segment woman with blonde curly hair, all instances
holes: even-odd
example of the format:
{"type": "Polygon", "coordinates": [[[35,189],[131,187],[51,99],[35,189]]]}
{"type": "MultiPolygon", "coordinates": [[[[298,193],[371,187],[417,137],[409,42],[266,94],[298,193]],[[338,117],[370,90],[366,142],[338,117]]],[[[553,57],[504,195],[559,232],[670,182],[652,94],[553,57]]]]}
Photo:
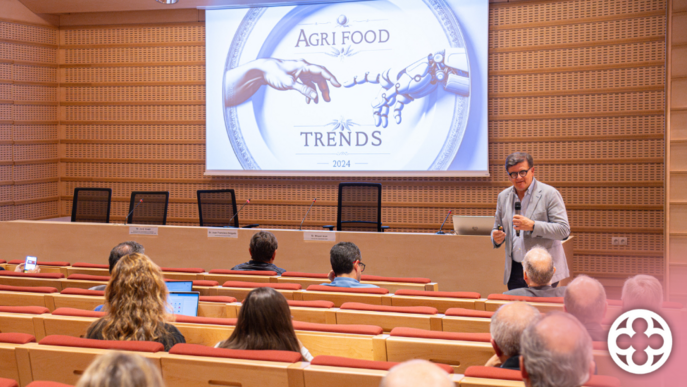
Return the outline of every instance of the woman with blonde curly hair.
{"type": "Polygon", "coordinates": [[[153,341],[162,343],[167,351],[177,343],[185,343],[185,339],[175,326],[167,323],[171,318],[166,310],[168,291],[160,269],[145,254],[133,253],[122,258],[113,269],[112,275],[105,291],[105,302],[104,309],[108,314],[91,324],[87,332],[87,338],[105,340],[138,341],[153,341]]]}
{"type": "Polygon", "coordinates": [[[165,387],[159,370],[143,357],[135,354],[126,354],[121,352],[113,351],[104,354],[95,359],[89,366],[84,373],[77,384],[77,387],[165,387]]]}

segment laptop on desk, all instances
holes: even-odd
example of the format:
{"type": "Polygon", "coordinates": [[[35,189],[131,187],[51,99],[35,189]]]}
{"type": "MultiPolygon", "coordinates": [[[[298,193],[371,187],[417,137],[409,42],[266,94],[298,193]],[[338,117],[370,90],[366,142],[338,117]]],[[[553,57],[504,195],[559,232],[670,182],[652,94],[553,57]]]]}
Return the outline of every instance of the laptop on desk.
{"type": "Polygon", "coordinates": [[[490,235],[494,224],[494,216],[471,216],[453,215],[453,221],[454,229],[456,235],[490,235]]]}
{"type": "Polygon", "coordinates": [[[199,296],[199,292],[170,292],[168,296],[169,312],[175,314],[189,316],[198,316],[199,296]]]}
{"type": "Polygon", "coordinates": [[[167,285],[168,292],[191,292],[192,290],[193,282],[191,281],[168,281],[170,282],[166,282],[166,287],[167,285]]]}

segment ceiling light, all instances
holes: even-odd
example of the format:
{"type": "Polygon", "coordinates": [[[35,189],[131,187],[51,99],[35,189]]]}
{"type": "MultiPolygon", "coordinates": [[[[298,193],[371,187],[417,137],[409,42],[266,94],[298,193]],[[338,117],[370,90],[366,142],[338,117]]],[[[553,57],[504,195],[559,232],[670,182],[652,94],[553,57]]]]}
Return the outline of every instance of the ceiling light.
{"type": "Polygon", "coordinates": [[[165,4],[174,4],[178,2],[178,0],[156,0],[157,2],[165,4]]]}

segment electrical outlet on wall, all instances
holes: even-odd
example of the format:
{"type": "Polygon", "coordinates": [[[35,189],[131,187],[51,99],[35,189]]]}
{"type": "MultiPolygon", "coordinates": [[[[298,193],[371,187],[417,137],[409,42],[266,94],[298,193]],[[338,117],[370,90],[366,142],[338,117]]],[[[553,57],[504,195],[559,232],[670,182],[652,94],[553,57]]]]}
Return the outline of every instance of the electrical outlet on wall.
{"type": "Polygon", "coordinates": [[[619,240],[619,245],[623,246],[627,246],[627,237],[622,237],[618,238],[619,240]]]}

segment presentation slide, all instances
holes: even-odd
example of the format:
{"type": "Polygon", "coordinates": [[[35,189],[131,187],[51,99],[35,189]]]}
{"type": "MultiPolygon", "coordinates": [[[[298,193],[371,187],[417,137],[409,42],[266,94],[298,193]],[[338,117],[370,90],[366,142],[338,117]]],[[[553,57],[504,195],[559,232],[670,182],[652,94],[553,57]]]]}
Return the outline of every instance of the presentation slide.
{"type": "Polygon", "coordinates": [[[236,9],[210,10],[206,11],[206,102],[207,106],[206,151],[206,175],[276,175],[437,176],[488,176],[487,92],[488,58],[488,0],[383,0],[374,1],[236,9]]]}

